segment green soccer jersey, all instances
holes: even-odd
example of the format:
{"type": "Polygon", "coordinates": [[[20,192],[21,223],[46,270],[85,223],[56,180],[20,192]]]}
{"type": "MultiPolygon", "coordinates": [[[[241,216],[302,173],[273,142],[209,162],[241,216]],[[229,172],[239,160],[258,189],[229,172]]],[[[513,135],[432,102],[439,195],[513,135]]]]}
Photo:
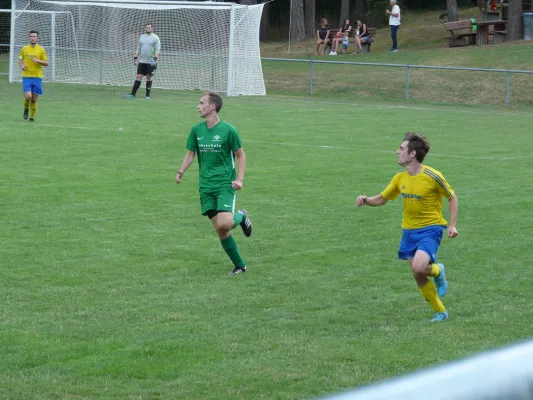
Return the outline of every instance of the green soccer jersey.
{"type": "Polygon", "coordinates": [[[186,148],[196,153],[198,159],[199,171],[199,189],[204,191],[215,190],[229,186],[234,181],[236,177],[234,153],[242,147],[240,138],[238,132],[235,127],[221,120],[217,125],[209,129],[206,122],[199,123],[193,127],[187,141],[186,148]]]}

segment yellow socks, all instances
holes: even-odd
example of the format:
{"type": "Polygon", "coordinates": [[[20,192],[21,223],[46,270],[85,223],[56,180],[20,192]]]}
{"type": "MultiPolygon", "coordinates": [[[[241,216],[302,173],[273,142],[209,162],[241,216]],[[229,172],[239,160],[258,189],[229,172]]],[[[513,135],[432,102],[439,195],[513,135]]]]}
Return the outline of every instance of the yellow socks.
{"type": "Polygon", "coordinates": [[[24,109],[27,110],[29,109],[30,101],[31,100],[28,100],[24,99],[24,109]]]}
{"type": "MultiPolygon", "coordinates": [[[[425,299],[431,306],[435,312],[444,312],[445,308],[443,304],[439,298],[437,294],[436,288],[433,282],[429,278],[427,282],[424,287],[418,288],[420,292],[425,299]]],[[[440,274],[440,268],[439,271],[440,274]]],[[[433,269],[432,272],[433,274],[433,269]]]]}
{"type": "Polygon", "coordinates": [[[35,114],[37,109],[37,105],[36,101],[34,104],[32,101],[30,108],[30,117],[32,120],[35,116],[35,114]]]}
{"type": "Polygon", "coordinates": [[[441,268],[436,264],[431,264],[431,271],[430,276],[435,277],[439,276],[441,272],[441,268]]]}

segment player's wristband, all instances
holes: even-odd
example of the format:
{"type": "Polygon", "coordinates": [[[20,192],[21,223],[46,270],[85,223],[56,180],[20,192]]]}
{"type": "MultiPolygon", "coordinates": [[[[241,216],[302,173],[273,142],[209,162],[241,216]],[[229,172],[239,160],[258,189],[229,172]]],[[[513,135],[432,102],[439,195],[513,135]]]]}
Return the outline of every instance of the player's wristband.
{"type": "Polygon", "coordinates": [[[178,176],[179,175],[183,175],[184,173],[178,170],[177,171],[178,176]]]}

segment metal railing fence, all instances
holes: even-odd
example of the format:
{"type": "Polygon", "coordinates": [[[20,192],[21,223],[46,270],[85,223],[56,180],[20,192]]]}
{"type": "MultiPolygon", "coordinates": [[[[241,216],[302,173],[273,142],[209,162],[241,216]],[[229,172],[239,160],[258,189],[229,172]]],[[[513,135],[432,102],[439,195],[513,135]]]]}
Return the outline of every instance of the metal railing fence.
{"type": "MultiPolygon", "coordinates": [[[[533,71],[529,70],[503,69],[478,68],[470,67],[439,66],[408,64],[399,64],[368,62],[334,61],[310,59],[276,58],[262,58],[262,61],[267,62],[271,61],[285,63],[307,63],[309,66],[308,88],[307,93],[311,95],[314,93],[314,86],[316,81],[315,72],[316,65],[342,66],[365,67],[374,67],[401,68],[405,69],[405,100],[409,100],[411,97],[410,89],[412,85],[412,71],[417,70],[463,71],[474,72],[505,74],[504,97],[501,102],[508,108],[510,104],[511,78],[512,74],[533,74],[533,71]]],[[[267,64],[263,63],[264,69],[267,64]]]]}

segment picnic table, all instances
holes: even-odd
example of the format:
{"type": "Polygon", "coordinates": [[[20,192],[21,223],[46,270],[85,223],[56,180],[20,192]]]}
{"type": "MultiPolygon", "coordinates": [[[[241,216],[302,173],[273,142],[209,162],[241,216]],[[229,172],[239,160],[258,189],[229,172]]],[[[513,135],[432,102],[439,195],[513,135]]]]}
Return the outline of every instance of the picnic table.
{"type": "Polygon", "coordinates": [[[504,40],[506,33],[506,28],[507,20],[497,19],[495,20],[487,21],[465,20],[456,21],[444,23],[445,29],[450,33],[449,42],[450,47],[461,46],[472,44],[481,45],[488,44],[489,40],[489,33],[494,33],[495,43],[504,40]]]}
{"type": "Polygon", "coordinates": [[[491,26],[493,27],[493,31],[504,32],[506,31],[506,25],[508,21],[500,19],[499,20],[485,21],[477,22],[477,26],[476,43],[478,45],[488,44],[489,38],[488,40],[491,26]]]}

